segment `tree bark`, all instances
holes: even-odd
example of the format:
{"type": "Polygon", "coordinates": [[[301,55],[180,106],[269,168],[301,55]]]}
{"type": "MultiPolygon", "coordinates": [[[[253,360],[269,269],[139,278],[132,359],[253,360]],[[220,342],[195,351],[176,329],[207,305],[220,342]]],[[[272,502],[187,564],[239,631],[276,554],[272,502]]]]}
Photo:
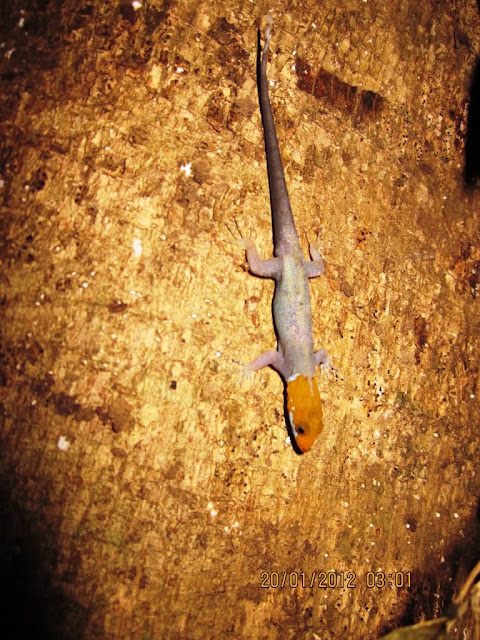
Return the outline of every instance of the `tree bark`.
{"type": "MultiPolygon", "coordinates": [[[[276,344],[271,317],[272,282],[251,278],[225,227],[235,220],[269,257],[272,245],[265,160],[255,81],[256,32],[267,20],[252,3],[116,3],[45,0],[25,5],[17,0],[0,10],[2,19],[0,192],[2,196],[0,416],[4,581],[12,586],[4,615],[22,637],[95,638],[277,638],[376,638],[397,627],[441,615],[478,559],[479,425],[478,393],[480,257],[477,174],[465,161],[465,147],[471,151],[476,120],[469,108],[472,76],[480,46],[478,6],[472,2],[345,0],[275,5],[269,67],[272,103],[293,212],[301,237],[321,234],[327,274],[311,283],[316,347],[326,347],[340,373],[319,379],[326,425],[312,452],[298,457],[286,439],[281,381],[273,371],[257,372],[253,386],[239,389],[232,371],[276,344]]],[[[459,638],[473,630],[473,619],[467,616],[455,632],[459,638]]]]}

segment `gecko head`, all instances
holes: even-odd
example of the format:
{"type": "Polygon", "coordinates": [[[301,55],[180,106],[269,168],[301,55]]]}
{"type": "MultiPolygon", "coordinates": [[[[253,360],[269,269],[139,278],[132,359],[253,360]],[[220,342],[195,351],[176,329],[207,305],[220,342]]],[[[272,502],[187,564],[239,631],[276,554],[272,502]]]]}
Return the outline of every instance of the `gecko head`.
{"type": "Polygon", "coordinates": [[[312,447],[315,440],[323,428],[323,413],[321,399],[315,379],[306,377],[307,376],[299,375],[287,381],[287,386],[286,390],[287,398],[287,410],[290,423],[297,447],[303,452],[309,451],[312,447]]]}

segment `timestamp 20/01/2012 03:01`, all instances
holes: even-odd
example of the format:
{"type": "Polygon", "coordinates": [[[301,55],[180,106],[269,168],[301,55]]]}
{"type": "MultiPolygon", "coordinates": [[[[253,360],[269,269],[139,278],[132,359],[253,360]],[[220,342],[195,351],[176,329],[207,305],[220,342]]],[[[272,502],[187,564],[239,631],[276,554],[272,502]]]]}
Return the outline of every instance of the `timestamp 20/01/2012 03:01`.
{"type": "MultiPolygon", "coordinates": [[[[274,588],[317,588],[322,589],[357,588],[359,576],[354,571],[313,571],[310,576],[307,572],[263,571],[260,576],[260,587],[265,589],[274,588]]],[[[366,588],[411,588],[411,572],[398,572],[386,573],[378,570],[377,572],[367,572],[364,577],[366,588]]]]}

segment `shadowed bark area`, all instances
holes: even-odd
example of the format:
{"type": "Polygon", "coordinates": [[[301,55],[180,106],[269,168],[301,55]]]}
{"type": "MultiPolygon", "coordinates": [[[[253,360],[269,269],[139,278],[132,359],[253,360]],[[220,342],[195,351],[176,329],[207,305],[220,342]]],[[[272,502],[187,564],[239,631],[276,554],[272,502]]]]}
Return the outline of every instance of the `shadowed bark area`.
{"type": "MultiPolygon", "coordinates": [[[[243,232],[255,238],[265,258],[272,250],[267,178],[255,81],[256,29],[267,24],[263,8],[247,2],[209,3],[16,0],[0,8],[0,194],[2,198],[0,260],[0,443],[2,578],[12,589],[3,609],[14,638],[246,638],[279,639],[376,638],[397,627],[440,616],[479,557],[478,405],[480,252],[478,180],[467,179],[474,162],[471,99],[480,48],[479,12],[476,3],[399,0],[275,4],[269,66],[270,91],[293,213],[302,241],[321,235],[327,274],[311,282],[314,340],[334,357],[338,375],[318,378],[326,425],[312,452],[298,457],[287,440],[281,381],[272,370],[257,372],[253,386],[238,388],[232,371],[275,345],[271,314],[272,283],[251,277],[225,226],[236,219],[243,232]]],[[[456,639],[473,632],[473,618],[467,614],[452,634],[456,639]]]]}

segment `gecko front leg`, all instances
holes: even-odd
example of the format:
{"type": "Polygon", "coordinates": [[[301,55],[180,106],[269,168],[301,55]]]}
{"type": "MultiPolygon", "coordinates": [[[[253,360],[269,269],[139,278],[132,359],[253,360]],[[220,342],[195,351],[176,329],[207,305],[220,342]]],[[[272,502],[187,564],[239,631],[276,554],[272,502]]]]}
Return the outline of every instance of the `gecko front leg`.
{"type": "Polygon", "coordinates": [[[327,378],[331,374],[338,371],[338,370],[331,362],[326,350],[322,348],[318,350],[314,353],[314,362],[315,366],[320,366],[321,372],[327,374],[327,378]]]}
{"type": "Polygon", "coordinates": [[[287,371],[285,362],[282,354],[276,350],[271,350],[261,354],[251,362],[243,366],[239,372],[240,380],[247,380],[251,383],[253,380],[253,376],[254,372],[266,367],[270,366],[276,370],[284,379],[286,379],[287,371]]]}

